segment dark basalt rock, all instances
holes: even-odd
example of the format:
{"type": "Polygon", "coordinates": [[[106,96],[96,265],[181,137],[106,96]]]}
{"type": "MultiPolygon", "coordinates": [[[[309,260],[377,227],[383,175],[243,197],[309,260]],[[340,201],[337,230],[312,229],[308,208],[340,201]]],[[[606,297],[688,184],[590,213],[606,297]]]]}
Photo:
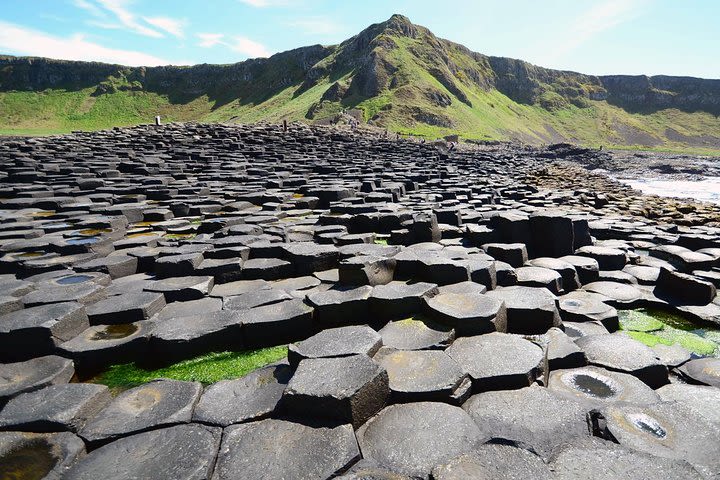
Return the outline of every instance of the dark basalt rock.
{"type": "Polygon", "coordinates": [[[581,368],[552,371],[549,376],[548,389],[564,397],[587,404],[592,408],[600,408],[606,405],[621,402],[644,405],[658,402],[662,399],[651,388],[634,376],[591,366],[581,368]]]}
{"type": "Polygon", "coordinates": [[[148,319],[158,313],[166,304],[163,294],[150,292],[142,292],[140,293],[129,293],[116,296],[103,300],[92,305],[87,308],[88,317],[90,318],[90,323],[94,325],[103,324],[125,324],[148,319]]]}
{"type": "Polygon", "coordinates": [[[560,327],[562,324],[556,304],[556,297],[548,289],[522,286],[512,286],[487,292],[487,296],[496,300],[504,302],[507,310],[507,331],[512,333],[535,334],[545,333],[550,327],[560,327]]]}
{"type": "Polygon", "coordinates": [[[596,438],[591,438],[565,446],[555,455],[550,465],[554,474],[553,478],[560,480],[572,480],[580,478],[592,480],[606,480],[610,471],[616,480],[653,480],[659,478],[667,478],[690,479],[698,480],[704,477],[688,463],[683,460],[673,460],[633,450],[609,441],[603,441],[596,438]]]}
{"type": "Polygon", "coordinates": [[[701,385],[707,385],[716,387],[720,387],[720,359],[716,358],[698,358],[690,361],[682,365],[678,370],[689,382],[701,385]]]}
{"type": "Polygon", "coordinates": [[[526,387],[532,384],[544,369],[545,358],[542,348],[519,336],[495,332],[483,335],[458,339],[446,350],[447,354],[457,362],[460,366],[470,377],[473,383],[473,391],[480,391],[519,388],[526,387]]]}
{"type": "Polygon", "coordinates": [[[428,478],[433,468],[449,461],[457,456],[471,451],[489,439],[461,408],[437,402],[421,402],[386,407],[378,415],[371,419],[357,431],[357,439],[364,458],[389,468],[394,471],[414,477],[428,478]]]}
{"type": "Polygon", "coordinates": [[[64,302],[28,308],[9,313],[0,317],[0,359],[6,361],[21,360],[54,353],[58,345],[74,337],[89,327],[88,318],[85,307],[77,302],[64,302]]]}
{"type": "Polygon", "coordinates": [[[283,395],[283,406],[293,415],[303,418],[322,418],[342,423],[351,423],[356,429],[384,406],[389,393],[387,371],[365,355],[352,355],[354,356],[327,358],[311,358],[300,362],[283,395]]]}
{"type": "Polygon", "coordinates": [[[382,338],[383,345],[400,350],[443,349],[450,345],[455,338],[455,333],[452,328],[424,318],[409,318],[388,323],[378,332],[382,338]]]}
{"type": "Polygon", "coordinates": [[[487,295],[472,294],[439,293],[438,295],[425,299],[428,316],[454,329],[459,336],[477,335],[496,331],[503,332],[507,331],[507,315],[503,301],[487,295]]]}
{"type": "Polygon", "coordinates": [[[580,403],[561,397],[543,387],[534,386],[517,390],[485,392],[473,396],[462,406],[477,424],[483,435],[497,439],[507,440],[525,448],[531,449],[546,460],[551,456],[555,448],[565,443],[569,443],[589,435],[587,426],[586,415],[589,409],[580,403]]]}
{"type": "Polygon", "coordinates": [[[291,365],[295,366],[303,360],[313,358],[344,357],[354,355],[364,355],[372,357],[382,345],[382,338],[376,331],[367,326],[350,326],[324,330],[309,338],[300,342],[289,345],[288,350],[288,359],[291,365]]]}
{"type": "Polygon", "coordinates": [[[667,367],[659,362],[651,349],[643,344],[619,333],[614,334],[592,335],[583,337],[576,340],[577,345],[583,350],[590,364],[616,371],[630,374],[635,376],[653,388],[658,388],[668,382],[668,374],[667,367]]]}
{"type": "Polygon", "coordinates": [[[115,397],[111,403],[81,429],[79,433],[82,438],[93,444],[105,443],[117,438],[153,428],[180,423],[186,423],[190,421],[193,409],[199,398],[202,388],[199,383],[170,380],[156,380],[126,391],[115,397]]]}
{"type": "Polygon", "coordinates": [[[508,480],[525,478],[529,479],[548,480],[554,478],[551,468],[536,454],[526,449],[511,445],[488,443],[471,452],[455,458],[445,465],[435,467],[432,474],[433,480],[463,480],[471,478],[476,479],[508,480]]]}
{"type": "Polygon", "coordinates": [[[612,405],[591,413],[591,421],[594,434],[601,437],[610,439],[625,447],[656,456],[676,460],[686,461],[707,477],[717,476],[720,472],[720,430],[694,410],[678,402],[662,402],[645,406],[623,405],[612,405]]]}
{"type": "Polygon", "coordinates": [[[268,419],[260,421],[231,426],[225,429],[212,480],[245,479],[308,478],[329,478],[345,469],[360,457],[358,447],[351,425],[341,425],[333,428],[323,427],[314,427],[282,420],[268,419]],[[286,447],[292,444],[292,450],[286,447]]]}
{"type": "Polygon", "coordinates": [[[286,363],[259,369],[239,379],[221,381],[208,386],[203,393],[193,412],[192,421],[225,427],[234,424],[262,419],[274,413],[287,384],[292,376],[293,371],[286,363]]]}
{"type": "Polygon", "coordinates": [[[72,360],[56,356],[46,356],[35,358],[22,362],[0,364],[0,378],[2,382],[0,386],[0,401],[14,396],[21,393],[40,389],[47,386],[68,383],[73,376],[75,372],[72,360]]]}
{"type": "Polygon", "coordinates": [[[370,313],[374,316],[378,316],[385,319],[407,317],[422,311],[424,307],[424,298],[431,297],[438,293],[437,285],[429,283],[420,282],[408,284],[404,282],[394,281],[383,285],[379,285],[375,286],[369,299],[369,305],[370,313]]]}
{"type": "Polygon", "coordinates": [[[221,438],[222,429],[194,424],[187,424],[168,427],[141,433],[117,440],[93,451],[74,466],[63,478],[78,480],[145,478],[162,478],[182,480],[196,480],[210,478],[221,438]]]}
{"type": "Polygon", "coordinates": [[[112,400],[108,387],[102,385],[79,383],[67,383],[69,384],[51,385],[43,389],[18,395],[9,401],[0,412],[0,428],[8,430],[19,430],[37,432],[49,432],[69,430],[75,432],[82,428],[87,420],[93,417],[112,400]]]}

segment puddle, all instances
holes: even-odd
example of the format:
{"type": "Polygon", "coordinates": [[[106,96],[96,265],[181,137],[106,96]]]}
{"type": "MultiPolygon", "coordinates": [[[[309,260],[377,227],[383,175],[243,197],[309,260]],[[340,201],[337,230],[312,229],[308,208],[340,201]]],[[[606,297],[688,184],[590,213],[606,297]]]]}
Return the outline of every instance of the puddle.
{"type": "Polygon", "coordinates": [[[93,277],[89,275],[69,275],[71,276],[62,277],[56,280],[56,283],[63,285],[70,285],[82,283],[89,281],[93,279],[93,277]]]}
{"type": "Polygon", "coordinates": [[[6,454],[0,464],[0,478],[7,479],[16,479],[39,480],[44,478],[52,471],[59,459],[52,454],[53,447],[45,439],[33,439],[6,454]]]}
{"type": "Polygon", "coordinates": [[[575,389],[591,396],[604,399],[613,397],[616,393],[612,386],[596,376],[580,373],[578,374],[574,374],[571,379],[569,379],[572,385],[575,389]]]}
{"type": "Polygon", "coordinates": [[[636,310],[619,310],[618,315],[621,329],[625,331],[633,338],[651,347],[659,343],[667,345],[678,344],[698,356],[720,356],[720,330],[708,327],[699,327],[679,314],[657,309],[638,309],[636,310]]]}
{"type": "Polygon", "coordinates": [[[96,237],[88,237],[84,238],[71,238],[66,240],[66,243],[70,245],[80,245],[93,244],[98,242],[100,238],[96,237]]]}
{"type": "Polygon", "coordinates": [[[119,324],[115,325],[109,325],[103,330],[99,330],[92,335],[91,340],[99,341],[104,340],[116,340],[128,337],[133,334],[138,330],[138,326],[134,324],[119,324]]]}
{"type": "Polygon", "coordinates": [[[659,439],[664,439],[667,435],[666,430],[653,418],[645,414],[639,413],[632,413],[627,415],[627,419],[638,429],[659,439]]]}

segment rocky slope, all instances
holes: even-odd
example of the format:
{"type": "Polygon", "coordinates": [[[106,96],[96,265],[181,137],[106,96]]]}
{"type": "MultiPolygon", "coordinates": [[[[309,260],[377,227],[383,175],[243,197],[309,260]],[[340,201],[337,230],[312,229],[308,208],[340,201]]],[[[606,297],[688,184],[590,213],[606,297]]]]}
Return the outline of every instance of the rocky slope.
{"type": "Polygon", "coordinates": [[[632,145],[720,149],[720,80],[659,76],[592,76],[543,68],[520,60],[482,55],[436,35],[396,14],[386,22],[375,24],[337,46],[311,46],[230,65],[198,65],[190,67],[132,67],[34,58],[0,57],[0,113],[0,131],[88,128],[144,122],[157,112],[176,120],[244,121],[287,120],[322,121],[335,118],[341,111],[356,110],[357,118],[399,132],[434,136],[457,133],[467,138],[524,140],[533,143],[567,140],[592,145],[632,145]],[[109,120],[100,113],[110,110],[116,114],[109,120]]]}

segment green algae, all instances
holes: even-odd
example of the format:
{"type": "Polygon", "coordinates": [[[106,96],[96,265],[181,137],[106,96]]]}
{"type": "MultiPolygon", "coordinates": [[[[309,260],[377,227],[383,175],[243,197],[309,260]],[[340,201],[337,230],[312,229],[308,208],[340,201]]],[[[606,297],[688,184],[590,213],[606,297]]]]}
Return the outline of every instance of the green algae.
{"type": "Polygon", "coordinates": [[[703,328],[699,328],[690,321],[680,315],[666,311],[654,309],[640,309],[619,312],[620,327],[632,338],[643,343],[648,346],[652,347],[658,344],[669,345],[677,344],[698,356],[720,356],[720,331],[703,328]]]}
{"type": "Polygon", "coordinates": [[[124,389],[143,384],[156,379],[163,378],[187,381],[197,381],[207,385],[223,380],[239,378],[257,369],[281,360],[287,357],[287,345],[241,352],[216,352],[203,355],[176,363],[165,367],[149,370],[132,363],[112,366],[103,373],[93,379],[92,382],[103,384],[113,389],[124,389]]]}

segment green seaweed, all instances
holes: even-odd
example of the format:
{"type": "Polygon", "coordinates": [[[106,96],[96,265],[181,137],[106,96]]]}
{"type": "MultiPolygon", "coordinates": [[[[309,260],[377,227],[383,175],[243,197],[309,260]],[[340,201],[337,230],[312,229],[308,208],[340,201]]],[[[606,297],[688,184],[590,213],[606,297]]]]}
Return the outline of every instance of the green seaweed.
{"type": "Polygon", "coordinates": [[[619,312],[620,326],[630,337],[651,347],[659,344],[670,345],[677,344],[695,354],[702,356],[720,355],[720,331],[699,328],[687,319],[675,313],[656,309],[639,309],[619,312]]]}

